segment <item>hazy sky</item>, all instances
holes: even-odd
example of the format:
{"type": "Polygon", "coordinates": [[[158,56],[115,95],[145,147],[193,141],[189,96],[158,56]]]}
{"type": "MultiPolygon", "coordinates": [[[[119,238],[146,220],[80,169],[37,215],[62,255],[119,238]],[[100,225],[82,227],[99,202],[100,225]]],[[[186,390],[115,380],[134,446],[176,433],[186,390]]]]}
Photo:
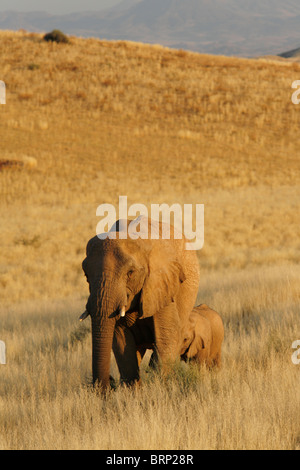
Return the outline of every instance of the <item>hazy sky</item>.
{"type": "Polygon", "coordinates": [[[82,11],[94,10],[95,11],[100,10],[103,8],[113,6],[121,2],[121,0],[51,0],[0,0],[0,11],[10,10],[23,11],[44,11],[55,14],[61,14],[82,11]]]}

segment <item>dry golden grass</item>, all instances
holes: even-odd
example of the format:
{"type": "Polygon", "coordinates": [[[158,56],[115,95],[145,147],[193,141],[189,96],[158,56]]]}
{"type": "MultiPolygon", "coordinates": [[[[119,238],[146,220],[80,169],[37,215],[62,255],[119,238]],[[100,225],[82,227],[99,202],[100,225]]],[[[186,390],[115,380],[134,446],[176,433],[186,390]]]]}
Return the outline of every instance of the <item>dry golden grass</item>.
{"type": "MultiPolygon", "coordinates": [[[[171,376],[165,378],[147,371],[147,360],[143,368],[143,386],[136,391],[120,388],[111,392],[105,400],[97,395],[90,386],[91,378],[91,338],[89,324],[76,324],[74,320],[80,308],[80,302],[74,300],[31,303],[0,310],[2,335],[8,346],[8,365],[1,367],[0,436],[0,449],[103,449],[107,450],[174,449],[180,450],[207,449],[300,449],[300,417],[299,368],[292,363],[291,339],[299,336],[299,268],[263,269],[258,276],[255,270],[230,276],[226,279],[220,274],[209,275],[203,284],[203,292],[210,305],[222,312],[226,334],[223,355],[223,365],[220,371],[199,370],[192,366],[178,365],[171,376]]],[[[116,365],[112,361],[112,374],[118,379],[116,365]]]]}
{"type": "Polygon", "coordinates": [[[300,78],[300,64],[210,56],[133,43],[72,38],[70,46],[42,42],[42,35],[1,31],[0,36],[0,77],[7,85],[6,106],[0,106],[0,160],[36,160],[38,166],[0,172],[0,320],[0,340],[7,342],[8,364],[0,367],[0,448],[78,448],[129,449],[258,448],[299,448],[300,435],[299,367],[291,363],[291,343],[299,337],[299,275],[300,157],[298,133],[300,108],[291,103],[292,82],[300,78]],[[96,208],[101,202],[117,204],[119,195],[128,195],[128,203],[205,203],[205,247],[199,254],[202,277],[198,299],[221,312],[226,324],[223,369],[218,373],[178,368],[167,381],[144,372],[145,385],[137,392],[119,389],[103,401],[88,387],[91,365],[91,348],[88,328],[76,324],[88,292],[81,266],[87,240],[94,235],[97,223],[96,208]]]}

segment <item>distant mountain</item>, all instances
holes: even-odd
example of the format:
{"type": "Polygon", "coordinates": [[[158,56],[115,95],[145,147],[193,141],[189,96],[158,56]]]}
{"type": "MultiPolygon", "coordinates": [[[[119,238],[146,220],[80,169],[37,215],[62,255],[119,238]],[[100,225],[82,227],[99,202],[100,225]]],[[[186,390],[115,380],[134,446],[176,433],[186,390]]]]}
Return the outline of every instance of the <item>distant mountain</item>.
{"type": "Polygon", "coordinates": [[[297,48],[280,54],[279,53],[279,57],[288,58],[300,58],[300,48],[297,48]]]}
{"type": "Polygon", "coordinates": [[[66,33],[85,37],[92,36],[109,39],[119,39],[153,43],[160,43],[166,46],[193,50],[206,53],[245,56],[254,56],[270,54],[277,54],[281,50],[295,48],[299,45],[300,7],[300,0],[230,0],[123,0],[120,4],[105,11],[76,13],[61,16],[48,14],[43,12],[26,13],[8,12],[0,13],[0,29],[15,29],[23,28],[32,31],[48,31],[54,28],[62,29],[66,33]]]}

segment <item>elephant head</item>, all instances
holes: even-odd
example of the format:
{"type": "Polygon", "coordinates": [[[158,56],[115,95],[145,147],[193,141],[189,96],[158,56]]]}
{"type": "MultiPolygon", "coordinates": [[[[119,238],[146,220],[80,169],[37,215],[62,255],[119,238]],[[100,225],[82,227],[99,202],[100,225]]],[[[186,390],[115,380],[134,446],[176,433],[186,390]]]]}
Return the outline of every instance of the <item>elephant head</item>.
{"type": "Polygon", "coordinates": [[[109,383],[110,358],[115,328],[120,318],[132,312],[137,312],[140,320],[154,315],[170,303],[175,302],[181,284],[186,278],[182,261],[184,246],[183,240],[155,240],[130,237],[124,238],[117,223],[108,237],[102,239],[97,236],[91,239],[87,244],[86,257],[82,264],[89,286],[90,293],[85,312],[80,319],[84,319],[90,314],[92,323],[92,355],[93,383],[99,382],[101,388],[106,389],[109,383]]]}

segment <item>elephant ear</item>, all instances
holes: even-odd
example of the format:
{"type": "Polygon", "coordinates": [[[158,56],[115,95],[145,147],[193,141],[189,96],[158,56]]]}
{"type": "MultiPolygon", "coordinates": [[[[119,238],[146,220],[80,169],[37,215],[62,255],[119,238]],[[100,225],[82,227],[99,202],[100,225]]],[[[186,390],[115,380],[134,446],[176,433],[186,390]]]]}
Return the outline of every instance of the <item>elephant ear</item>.
{"type": "Polygon", "coordinates": [[[209,322],[203,317],[199,317],[195,324],[194,331],[194,336],[189,348],[188,355],[189,359],[195,357],[201,350],[205,349],[209,352],[211,345],[211,330],[209,322]]]}
{"type": "Polygon", "coordinates": [[[204,338],[200,335],[195,334],[193,340],[190,345],[187,356],[188,358],[192,358],[196,356],[201,350],[207,348],[207,343],[204,338]]]}
{"type": "Polygon", "coordinates": [[[176,294],[177,294],[181,283],[185,281],[186,277],[181,264],[175,259],[171,259],[165,255],[153,256],[150,253],[148,268],[148,275],[145,280],[140,297],[140,303],[139,308],[140,318],[145,318],[150,317],[175,300],[176,294]]]}

